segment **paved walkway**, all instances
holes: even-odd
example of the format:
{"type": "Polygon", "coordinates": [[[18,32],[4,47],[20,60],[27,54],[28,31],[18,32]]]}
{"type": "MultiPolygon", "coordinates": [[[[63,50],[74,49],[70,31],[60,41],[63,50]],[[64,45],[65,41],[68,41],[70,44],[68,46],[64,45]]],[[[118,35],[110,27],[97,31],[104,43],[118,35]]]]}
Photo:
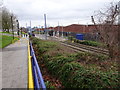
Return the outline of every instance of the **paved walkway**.
{"type": "Polygon", "coordinates": [[[27,88],[27,84],[28,80],[27,79],[27,75],[28,71],[27,70],[28,66],[27,65],[28,61],[27,56],[27,50],[28,38],[21,38],[20,40],[15,43],[10,45],[6,47],[2,50],[2,88],[27,88]]]}

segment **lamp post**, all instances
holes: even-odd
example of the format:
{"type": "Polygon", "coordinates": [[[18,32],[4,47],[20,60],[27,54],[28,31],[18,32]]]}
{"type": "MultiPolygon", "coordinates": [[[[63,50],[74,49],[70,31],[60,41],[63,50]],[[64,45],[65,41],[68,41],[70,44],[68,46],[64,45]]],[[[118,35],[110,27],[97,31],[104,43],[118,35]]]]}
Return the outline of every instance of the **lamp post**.
{"type": "Polygon", "coordinates": [[[46,19],[46,14],[44,14],[45,26],[45,38],[47,41],[47,31],[46,28],[47,30],[46,19]]]}
{"type": "Polygon", "coordinates": [[[17,28],[18,32],[17,33],[19,38],[19,22],[20,21],[16,20],[17,24],[17,28]]]}
{"type": "Polygon", "coordinates": [[[14,36],[13,25],[13,16],[11,16],[11,25],[13,37],[14,40],[14,36]]]}

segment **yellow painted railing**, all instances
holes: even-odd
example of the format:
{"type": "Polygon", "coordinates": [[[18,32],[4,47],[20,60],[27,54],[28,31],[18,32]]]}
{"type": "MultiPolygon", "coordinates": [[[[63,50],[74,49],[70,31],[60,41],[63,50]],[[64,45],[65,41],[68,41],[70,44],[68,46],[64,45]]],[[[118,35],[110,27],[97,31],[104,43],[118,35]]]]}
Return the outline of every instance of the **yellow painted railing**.
{"type": "Polygon", "coordinates": [[[29,40],[28,41],[28,87],[29,89],[33,89],[34,87],[33,77],[32,72],[32,66],[30,53],[30,49],[29,40]]]}

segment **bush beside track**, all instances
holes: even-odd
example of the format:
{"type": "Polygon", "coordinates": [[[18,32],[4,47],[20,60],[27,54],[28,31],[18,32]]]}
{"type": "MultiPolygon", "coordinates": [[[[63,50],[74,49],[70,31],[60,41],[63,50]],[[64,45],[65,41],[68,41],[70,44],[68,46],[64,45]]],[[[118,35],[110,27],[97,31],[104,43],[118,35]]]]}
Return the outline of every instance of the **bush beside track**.
{"type": "Polygon", "coordinates": [[[61,49],[60,43],[51,41],[46,41],[40,40],[36,38],[31,37],[31,40],[33,44],[35,51],[36,51],[39,65],[41,64],[39,63],[44,63],[46,67],[53,76],[59,78],[59,81],[60,79],[62,83],[65,88],[118,88],[120,84],[119,81],[119,75],[117,69],[117,63],[114,61],[109,61],[109,57],[108,57],[101,55],[96,55],[88,53],[73,53],[71,54],[66,52],[65,53],[62,47],[61,49]],[[61,52],[62,50],[63,50],[63,52],[61,52]]]}
{"type": "Polygon", "coordinates": [[[73,42],[82,44],[91,46],[98,47],[103,47],[103,48],[107,46],[99,42],[86,40],[79,40],[71,36],[70,37],[69,35],[68,40],[73,41],[73,42]]]}

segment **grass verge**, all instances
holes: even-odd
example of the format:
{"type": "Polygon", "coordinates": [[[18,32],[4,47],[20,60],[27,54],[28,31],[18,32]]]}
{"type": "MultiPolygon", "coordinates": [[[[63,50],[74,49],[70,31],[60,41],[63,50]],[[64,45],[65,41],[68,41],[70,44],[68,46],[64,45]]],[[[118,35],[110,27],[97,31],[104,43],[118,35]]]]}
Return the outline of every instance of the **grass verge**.
{"type": "Polygon", "coordinates": [[[0,32],[1,33],[12,34],[11,32],[0,32]]]}
{"type": "Polygon", "coordinates": [[[0,41],[1,45],[0,43],[0,48],[4,48],[5,47],[12,43],[13,43],[18,40],[20,39],[18,37],[14,37],[14,39],[14,41],[12,36],[3,35],[0,35],[1,39],[0,41]]]}

